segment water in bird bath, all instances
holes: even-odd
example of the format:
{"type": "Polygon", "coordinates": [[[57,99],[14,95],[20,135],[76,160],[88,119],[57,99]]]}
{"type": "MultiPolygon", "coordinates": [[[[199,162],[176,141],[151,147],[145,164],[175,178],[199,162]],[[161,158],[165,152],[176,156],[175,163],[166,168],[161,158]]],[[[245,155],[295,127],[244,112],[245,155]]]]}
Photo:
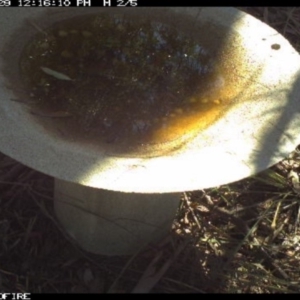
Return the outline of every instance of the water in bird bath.
{"type": "Polygon", "coordinates": [[[180,146],[200,130],[204,129],[221,117],[233,101],[238,85],[236,75],[225,51],[222,60],[217,41],[222,37],[222,30],[209,27],[202,29],[208,31],[197,38],[187,31],[182,31],[165,23],[141,18],[128,18],[122,14],[114,15],[101,13],[81,16],[58,22],[50,28],[41,30],[31,39],[23,49],[19,64],[22,79],[30,101],[30,111],[36,120],[53,132],[66,139],[82,141],[95,146],[100,145],[112,153],[150,155],[159,146],[160,151],[174,149],[180,146]]]}

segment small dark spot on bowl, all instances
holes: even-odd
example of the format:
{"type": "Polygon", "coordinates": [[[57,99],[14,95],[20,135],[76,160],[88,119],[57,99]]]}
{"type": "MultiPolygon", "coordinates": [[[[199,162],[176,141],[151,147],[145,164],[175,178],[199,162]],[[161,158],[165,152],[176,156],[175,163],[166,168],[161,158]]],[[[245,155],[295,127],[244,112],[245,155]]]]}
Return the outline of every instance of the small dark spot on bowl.
{"type": "Polygon", "coordinates": [[[271,47],[273,50],[278,50],[282,47],[278,44],[272,44],[271,47]]]}

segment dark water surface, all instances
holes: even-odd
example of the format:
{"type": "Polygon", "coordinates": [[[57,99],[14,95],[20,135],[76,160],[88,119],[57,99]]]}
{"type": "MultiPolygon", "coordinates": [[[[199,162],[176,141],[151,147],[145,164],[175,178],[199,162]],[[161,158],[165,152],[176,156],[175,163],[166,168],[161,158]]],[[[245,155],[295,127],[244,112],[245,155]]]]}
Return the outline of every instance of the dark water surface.
{"type": "MultiPolygon", "coordinates": [[[[226,64],[220,65],[220,59],[216,60],[216,56],[220,49],[209,46],[207,42],[203,43],[199,33],[199,39],[164,23],[141,18],[131,19],[120,14],[114,15],[101,13],[82,16],[62,21],[47,29],[39,32],[28,43],[22,52],[19,64],[22,77],[29,96],[34,103],[31,107],[31,112],[51,129],[51,126],[63,136],[88,142],[95,145],[103,145],[113,153],[132,152],[141,153],[159,145],[166,145],[170,142],[176,148],[174,141],[179,143],[208,126],[221,116],[232,100],[231,75],[226,64]]],[[[212,39],[218,39],[218,31],[212,32],[208,35],[212,39]]]]}

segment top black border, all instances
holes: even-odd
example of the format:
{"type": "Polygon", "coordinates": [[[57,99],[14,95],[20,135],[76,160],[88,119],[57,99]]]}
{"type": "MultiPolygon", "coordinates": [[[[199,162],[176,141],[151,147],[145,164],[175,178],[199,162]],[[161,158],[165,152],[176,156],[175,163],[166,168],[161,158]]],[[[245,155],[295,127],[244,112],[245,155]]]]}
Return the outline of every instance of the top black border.
{"type": "MultiPolygon", "coordinates": [[[[258,1],[253,0],[249,1],[242,1],[244,2],[233,0],[229,1],[213,0],[208,1],[190,0],[173,1],[171,0],[0,0],[0,7],[37,7],[41,6],[46,7],[57,7],[61,6],[66,7],[105,7],[130,7],[134,8],[143,7],[190,7],[213,6],[242,6],[246,7],[257,6],[270,6],[273,2],[265,0],[258,1]]],[[[285,1],[285,5],[289,5],[287,1],[285,1]]],[[[290,6],[294,6],[291,3],[290,6]]]]}

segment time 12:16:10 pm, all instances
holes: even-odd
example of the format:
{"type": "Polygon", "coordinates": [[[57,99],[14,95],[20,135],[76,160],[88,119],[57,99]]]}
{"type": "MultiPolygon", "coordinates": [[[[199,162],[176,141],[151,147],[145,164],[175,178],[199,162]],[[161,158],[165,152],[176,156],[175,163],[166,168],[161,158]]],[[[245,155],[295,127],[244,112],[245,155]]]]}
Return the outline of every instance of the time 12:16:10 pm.
{"type": "Polygon", "coordinates": [[[41,7],[62,7],[71,6],[72,4],[71,0],[18,0],[18,6],[21,7],[36,7],[34,6],[41,7]]]}

